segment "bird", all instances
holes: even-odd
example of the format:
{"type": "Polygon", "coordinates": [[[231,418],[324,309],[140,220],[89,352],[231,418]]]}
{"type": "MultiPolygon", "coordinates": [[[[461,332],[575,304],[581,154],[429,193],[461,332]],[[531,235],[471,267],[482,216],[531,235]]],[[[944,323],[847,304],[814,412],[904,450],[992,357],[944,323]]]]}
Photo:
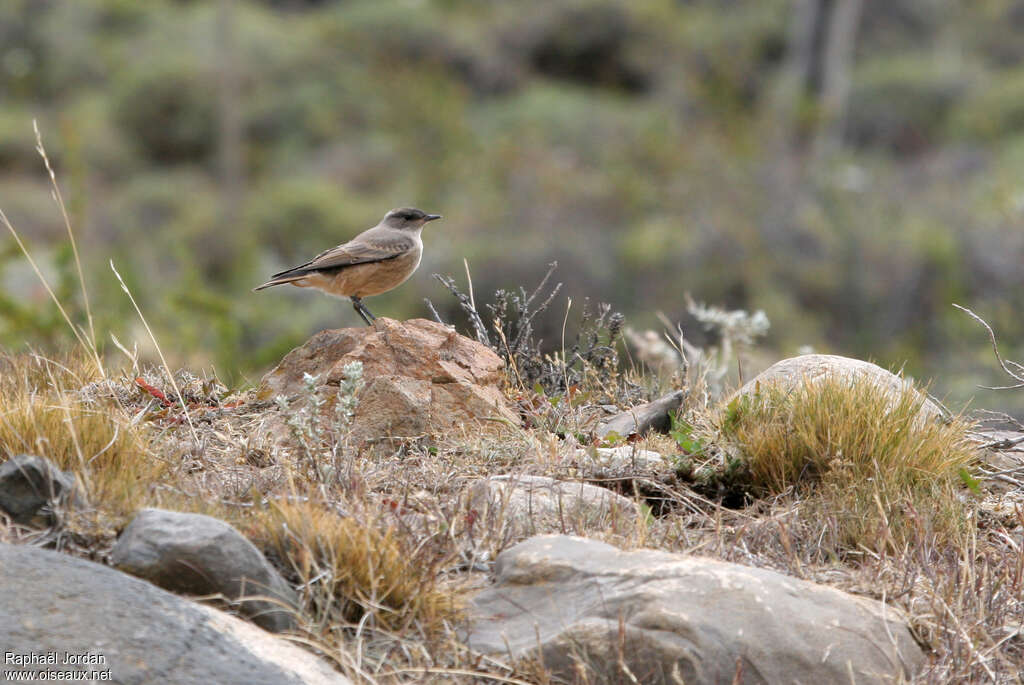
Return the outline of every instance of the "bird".
{"type": "Polygon", "coordinates": [[[407,280],[420,265],[423,247],[421,232],[426,223],[442,218],[439,214],[429,214],[416,208],[404,207],[390,210],[377,225],[359,234],[351,240],[323,252],[304,264],[276,273],[266,282],[254,288],[254,292],[278,285],[287,284],[318,289],[330,295],[349,298],[355,310],[369,327],[376,318],[362,302],[362,298],[377,295],[392,290],[407,280]]]}

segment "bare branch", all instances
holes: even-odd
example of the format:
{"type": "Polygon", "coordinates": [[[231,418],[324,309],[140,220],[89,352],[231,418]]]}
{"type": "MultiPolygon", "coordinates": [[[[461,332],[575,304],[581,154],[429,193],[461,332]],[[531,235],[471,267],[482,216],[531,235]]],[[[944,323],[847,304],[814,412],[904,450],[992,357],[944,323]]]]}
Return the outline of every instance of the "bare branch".
{"type": "Polygon", "coordinates": [[[491,348],[491,344],[485,326],[481,319],[479,314],[471,301],[470,297],[460,291],[456,285],[454,279],[436,273],[432,275],[440,282],[455,296],[464,312],[466,313],[474,330],[477,341],[491,348]]]}
{"type": "MultiPolygon", "coordinates": [[[[532,302],[543,289],[549,279],[556,269],[558,265],[558,261],[549,262],[549,269],[533,292],[526,301],[525,304],[527,309],[532,302]]],[[[561,285],[560,283],[547,301],[550,302],[550,299],[561,285]]],[[[546,305],[543,305],[538,309],[543,310],[546,305]]]]}
{"type": "Polygon", "coordinates": [[[447,325],[441,318],[435,307],[432,302],[429,298],[423,298],[426,305],[429,310],[437,322],[443,325],[447,325]]]}
{"type": "Polygon", "coordinates": [[[966,313],[982,325],[988,333],[996,360],[1003,371],[1019,383],[1013,385],[992,387],[986,386],[979,386],[986,389],[995,390],[1003,390],[1024,388],[1024,372],[1021,371],[1021,365],[1014,362],[1005,362],[999,352],[996,337],[992,328],[978,315],[971,310],[967,308],[954,303],[952,306],[966,313]],[[1019,370],[1016,372],[1010,369],[1010,364],[1019,370]]]}

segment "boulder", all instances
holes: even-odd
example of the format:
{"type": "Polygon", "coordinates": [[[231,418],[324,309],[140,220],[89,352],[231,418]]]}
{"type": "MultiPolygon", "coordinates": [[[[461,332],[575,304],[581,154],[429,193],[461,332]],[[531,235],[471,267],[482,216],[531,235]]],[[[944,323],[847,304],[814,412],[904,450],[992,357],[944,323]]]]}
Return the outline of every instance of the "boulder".
{"type": "Polygon", "coordinates": [[[468,508],[478,516],[497,516],[511,524],[510,534],[518,539],[544,532],[566,532],[613,531],[624,533],[634,526],[640,512],[635,502],[605,488],[581,482],[557,480],[549,477],[526,475],[497,475],[478,481],[472,485],[469,491],[468,508]]]}
{"type": "Polygon", "coordinates": [[[237,605],[239,611],[267,630],[279,633],[294,628],[294,608],[298,606],[297,595],[254,545],[231,525],[211,516],[154,509],[144,509],[138,513],[121,534],[111,553],[111,563],[118,569],[144,579],[173,592],[192,595],[219,595],[237,605]]]}
{"type": "Polygon", "coordinates": [[[609,448],[581,447],[576,449],[571,465],[577,477],[592,482],[613,483],[617,491],[642,499],[656,511],[660,513],[678,479],[678,473],[683,463],[682,458],[674,455],[664,455],[656,451],[641,449],[636,442],[609,448]]]}
{"type": "Polygon", "coordinates": [[[45,671],[62,673],[62,679],[77,682],[108,681],[138,685],[172,683],[179,685],[347,685],[351,682],[313,654],[220,611],[176,596],[151,584],[98,564],[40,548],[0,544],[0,564],[5,589],[0,595],[0,641],[7,656],[2,671],[38,675],[45,671]],[[75,663],[64,664],[68,654],[75,663]]]}
{"type": "Polygon", "coordinates": [[[566,536],[534,537],[501,553],[496,560],[496,584],[474,597],[466,638],[472,650],[496,656],[540,659],[554,676],[570,682],[613,683],[617,682],[711,684],[726,683],[881,683],[909,679],[925,660],[900,612],[888,605],[771,571],[710,559],[650,550],[622,551],[598,541],[566,536]]]}
{"type": "Polygon", "coordinates": [[[680,390],[668,394],[654,401],[634,407],[618,414],[600,424],[596,432],[597,437],[604,438],[614,435],[620,438],[627,438],[633,435],[641,436],[652,430],[667,433],[671,425],[671,414],[680,408],[686,392],[680,390]]]}
{"type": "MultiPolygon", "coordinates": [[[[863,379],[876,383],[879,387],[897,397],[907,388],[913,388],[913,383],[870,362],[835,355],[808,354],[780,360],[741,387],[734,396],[748,396],[756,394],[762,388],[771,385],[786,390],[794,390],[806,383],[814,383],[824,378],[838,376],[852,381],[863,379]]],[[[926,419],[941,420],[948,414],[937,403],[922,394],[922,414],[926,419]]]]}
{"type": "Polygon", "coordinates": [[[42,457],[26,455],[15,455],[0,465],[0,509],[18,523],[29,524],[52,525],[56,519],[56,512],[70,504],[83,507],[85,502],[73,473],[61,470],[49,460],[42,457]]]}
{"type": "MultiPolygon", "coordinates": [[[[306,392],[305,375],[316,376],[320,387],[336,387],[344,378],[344,368],[352,361],[362,362],[364,384],[359,394],[351,431],[356,438],[409,437],[429,432],[441,432],[466,425],[479,425],[492,418],[519,425],[519,416],[502,391],[505,381],[504,364],[501,358],[486,346],[456,333],[442,324],[422,319],[403,322],[380,317],[373,326],[321,331],[302,346],[293,350],[263,379],[257,395],[261,400],[281,396],[301,399],[306,392]]],[[[329,402],[324,408],[325,412],[334,410],[329,402]]]]}

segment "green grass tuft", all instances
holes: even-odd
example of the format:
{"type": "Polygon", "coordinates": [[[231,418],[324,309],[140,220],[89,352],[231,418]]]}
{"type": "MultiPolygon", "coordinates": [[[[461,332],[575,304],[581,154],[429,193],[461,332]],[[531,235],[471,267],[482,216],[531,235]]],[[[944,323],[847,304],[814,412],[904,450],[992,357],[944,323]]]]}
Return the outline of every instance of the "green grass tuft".
{"type": "Polygon", "coordinates": [[[763,496],[791,493],[805,500],[802,506],[826,522],[827,534],[822,543],[831,543],[834,551],[885,546],[901,547],[921,533],[935,531],[950,543],[963,532],[966,522],[961,471],[974,461],[973,448],[967,437],[968,424],[960,419],[944,424],[929,420],[921,411],[925,397],[911,387],[896,395],[866,379],[851,380],[836,376],[805,384],[793,392],[774,386],[763,387],[758,394],[730,403],[721,416],[721,432],[738,450],[747,470],[751,492],[763,496]]]}

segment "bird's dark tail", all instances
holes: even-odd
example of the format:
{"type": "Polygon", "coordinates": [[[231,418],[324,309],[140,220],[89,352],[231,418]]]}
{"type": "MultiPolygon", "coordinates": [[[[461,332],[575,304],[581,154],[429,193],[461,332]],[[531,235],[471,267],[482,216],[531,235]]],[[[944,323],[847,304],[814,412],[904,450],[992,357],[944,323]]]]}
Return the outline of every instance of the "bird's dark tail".
{"type": "Polygon", "coordinates": [[[302,273],[294,274],[287,276],[276,277],[265,283],[254,288],[253,291],[259,291],[271,287],[279,285],[291,283],[295,281],[300,280],[308,274],[302,273]]]}

